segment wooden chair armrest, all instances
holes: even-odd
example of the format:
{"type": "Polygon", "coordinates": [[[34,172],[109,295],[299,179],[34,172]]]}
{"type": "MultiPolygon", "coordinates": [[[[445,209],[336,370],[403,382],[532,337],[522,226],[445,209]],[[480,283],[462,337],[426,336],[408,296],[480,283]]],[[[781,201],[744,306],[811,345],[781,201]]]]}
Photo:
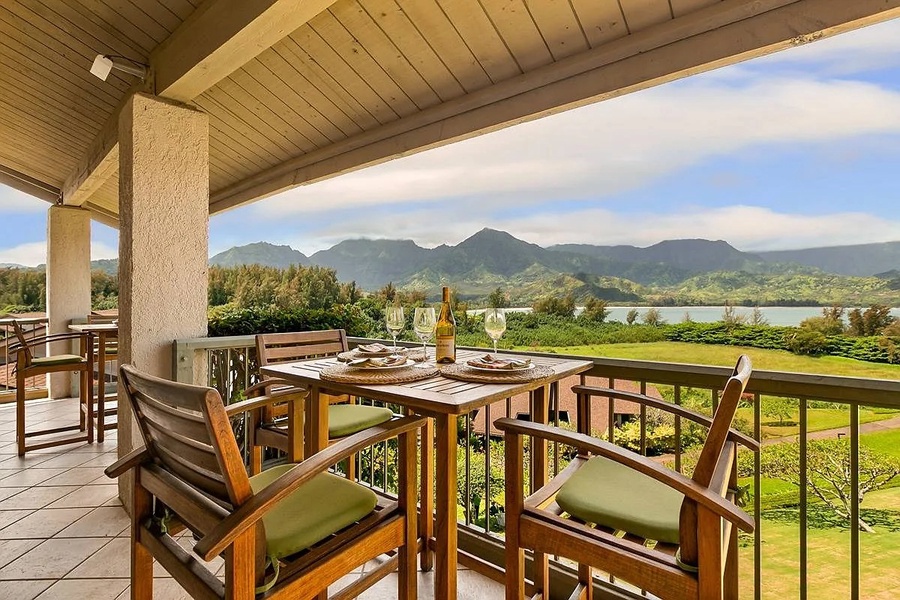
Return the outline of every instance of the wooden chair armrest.
{"type": "MultiPolygon", "coordinates": [[[[572,387],[573,392],[590,396],[602,396],[634,402],[662,410],[689,420],[709,428],[712,423],[712,418],[691,409],[676,404],[637,393],[595,386],[576,385],[572,387]]],[[[756,452],[760,451],[760,444],[754,439],[734,429],[729,429],[728,439],[736,442],[756,452]]]]}
{"type": "Polygon", "coordinates": [[[278,503],[300,487],[330,467],[367,447],[404,434],[408,434],[424,426],[427,419],[420,417],[407,417],[375,426],[343,439],[291,468],[275,481],[253,497],[215,527],[196,544],[194,551],[207,562],[222,552],[232,543],[237,536],[253,525],[278,503]]]}
{"type": "Polygon", "coordinates": [[[132,469],[145,463],[150,461],[150,455],[145,446],[132,451],[115,462],[104,470],[107,477],[115,479],[132,469]]]}
{"type": "Polygon", "coordinates": [[[698,484],[689,478],[663,466],[656,462],[615,445],[586,435],[536,423],[507,418],[500,418],[493,424],[508,435],[527,435],[545,439],[576,447],[580,451],[603,457],[633,469],[672,488],[747,532],[752,532],[754,528],[754,520],[742,510],[727,499],[698,484]]]}
{"type": "MultiPolygon", "coordinates": [[[[262,408],[268,405],[279,403],[289,403],[306,400],[307,392],[304,388],[292,387],[279,389],[270,394],[252,397],[245,400],[233,403],[225,406],[226,414],[230,417],[244,412],[248,412],[262,408]]],[[[260,386],[258,389],[266,388],[260,384],[256,384],[247,390],[260,386]]]]}
{"type": "Polygon", "coordinates": [[[293,393],[298,392],[308,393],[307,388],[285,379],[275,378],[271,378],[260,381],[245,389],[245,393],[248,398],[254,397],[256,394],[265,395],[272,395],[269,391],[270,388],[277,387],[276,392],[280,392],[289,390],[293,393]]]}
{"type": "Polygon", "coordinates": [[[49,335],[45,335],[27,339],[25,343],[19,342],[10,345],[9,351],[17,351],[25,347],[30,347],[67,340],[84,340],[88,335],[84,333],[72,332],[70,333],[62,333],[49,335]]]}

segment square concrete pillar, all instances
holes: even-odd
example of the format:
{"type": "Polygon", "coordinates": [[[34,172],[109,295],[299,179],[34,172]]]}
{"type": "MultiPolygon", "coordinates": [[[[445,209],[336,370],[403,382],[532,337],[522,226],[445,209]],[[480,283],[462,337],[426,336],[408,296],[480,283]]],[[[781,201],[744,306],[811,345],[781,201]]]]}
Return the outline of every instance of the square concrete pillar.
{"type": "MultiPolygon", "coordinates": [[[[146,372],[169,379],[173,378],[173,341],[177,338],[203,337],[207,334],[208,242],[209,198],[208,115],[186,106],[144,94],[135,94],[124,107],[119,118],[120,218],[119,263],[119,360],[146,372]]],[[[120,392],[118,423],[118,451],[120,456],[129,452],[140,439],[120,392]]],[[[128,483],[120,481],[120,494],[127,495],[128,483]]]]}
{"type": "MultiPolygon", "coordinates": [[[[72,318],[85,318],[91,309],[91,224],[89,211],[76,207],[54,206],[49,209],[47,223],[46,305],[49,321],[48,333],[66,333],[72,318]]],[[[73,377],[68,373],[50,374],[48,383],[50,396],[54,399],[75,396],[73,377]]],[[[64,354],[79,350],[66,342],[59,342],[47,348],[48,354],[64,354]]]]}

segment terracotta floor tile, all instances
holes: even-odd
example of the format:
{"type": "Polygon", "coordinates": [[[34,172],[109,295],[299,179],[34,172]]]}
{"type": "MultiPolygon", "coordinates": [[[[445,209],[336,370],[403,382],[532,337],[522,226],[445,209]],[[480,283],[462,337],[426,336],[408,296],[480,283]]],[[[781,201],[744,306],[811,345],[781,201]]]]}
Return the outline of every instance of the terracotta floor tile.
{"type": "Polygon", "coordinates": [[[63,468],[49,468],[45,469],[33,468],[26,468],[17,473],[0,480],[0,488],[5,487],[10,487],[35,486],[66,472],[69,469],[63,468]]]}
{"type": "Polygon", "coordinates": [[[109,541],[104,538],[76,538],[74,539],[51,539],[43,542],[22,556],[0,569],[0,580],[25,579],[57,579],[61,578],[81,563],[96,553],[109,541]]]}
{"type": "MultiPolygon", "coordinates": [[[[115,537],[130,526],[130,519],[122,507],[102,507],[95,509],[58,533],[55,537],[115,537]]],[[[41,513],[49,512],[48,508],[41,511],[41,513]]],[[[86,511],[90,509],[67,509],[71,510],[82,510],[86,511]]],[[[4,531],[0,531],[1,536],[4,531]]]]}
{"type": "Polygon", "coordinates": [[[33,509],[25,509],[21,510],[0,510],[0,530],[16,522],[32,513],[33,509]]]}
{"type": "Polygon", "coordinates": [[[35,487],[29,488],[3,501],[3,510],[24,509],[30,508],[35,509],[43,507],[74,491],[80,489],[76,486],[57,486],[53,487],[35,487]]]}
{"type": "Polygon", "coordinates": [[[49,538],[71,525],[90,512],[88,508],[68,508],[66,509],[44,509],[36,511],[0,531],[0,539],[49,538]]]}
{"type": "Polygon", "coordinates": [[[129,585],[129,579],[64,579],[58,581],[38,596],[38,600],[72,600],[76,599],[105,600],[115,600],[129,585]]]}
{"type": "Polygon", "coordinates": [[[103,471],[103,467],[76,467],[64,471],[57,475],[38,484],[43,486],[50,485],[86,485],[104,475],[103,471]]]}
{"type": "Polygon", "coordinates": [[[116,497],[118,493],[118,486],[114,483],[104,485],[88,485],[77,488],[73,491],[65,496],[60,498],[49,505],[48,508],[65,508],[88,507],[96,507],[101,505],[110,499],[116,497]]]}
{"type": "Polygon", "coordinates": [[[0,540],[0,568],[8,564],[21,556],[42,542],[42,539],[23,539],[21,540],[0,540]]]}
{"type": "Polygon", "coordinates": [[[68,578],[130,578],[130,540],[126,538],[114,538],[100,550],[88,558],[65,576],[68,578]]]}
{"type": "Polygon", "coordinates": [[[31,580],[27,581],[0,581],[0,598],[7,600],[32,600],[47,588],[53,584],[55,580],[31,580]]]}

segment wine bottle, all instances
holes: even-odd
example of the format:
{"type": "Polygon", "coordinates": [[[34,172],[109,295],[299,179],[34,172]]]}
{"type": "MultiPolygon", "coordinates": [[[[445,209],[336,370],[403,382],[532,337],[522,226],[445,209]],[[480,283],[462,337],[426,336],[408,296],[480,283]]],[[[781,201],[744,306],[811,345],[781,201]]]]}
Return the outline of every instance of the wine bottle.
{"type": "Polygon", "coordinates": [[[436,363],[454,363],[456,356],[456,325],[450,302],[450,292],[449,287],[442,287],[442,300],[439,317],[436,324],[436,363]]]}

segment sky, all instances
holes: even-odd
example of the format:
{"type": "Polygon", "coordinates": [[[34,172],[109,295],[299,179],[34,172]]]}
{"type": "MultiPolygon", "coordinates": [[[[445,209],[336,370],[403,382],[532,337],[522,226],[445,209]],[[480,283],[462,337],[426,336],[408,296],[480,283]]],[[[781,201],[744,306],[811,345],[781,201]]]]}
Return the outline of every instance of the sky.
{"type": "MultiPolygon", "coordinates": [[[[900,240],[900,179],[900,20],[895,20],[467,140],[292,190],[210,218],[210,254],[259,240],[289,245],[308,255],[350,238],[411,239],[423,247],[458,243],[485,227],[504,230],[521,239],[544,246],[560,243],[651,245],[663,240],[688,238],[723,239],[745,252],[900,240]]],[[[46,203],[0,185],[0,263],[35,265],[46,261],[46,203]]],[[[114,229],[94,222],[92,232],[92,258],[115,258],[118,238],[114,229]]]]}

